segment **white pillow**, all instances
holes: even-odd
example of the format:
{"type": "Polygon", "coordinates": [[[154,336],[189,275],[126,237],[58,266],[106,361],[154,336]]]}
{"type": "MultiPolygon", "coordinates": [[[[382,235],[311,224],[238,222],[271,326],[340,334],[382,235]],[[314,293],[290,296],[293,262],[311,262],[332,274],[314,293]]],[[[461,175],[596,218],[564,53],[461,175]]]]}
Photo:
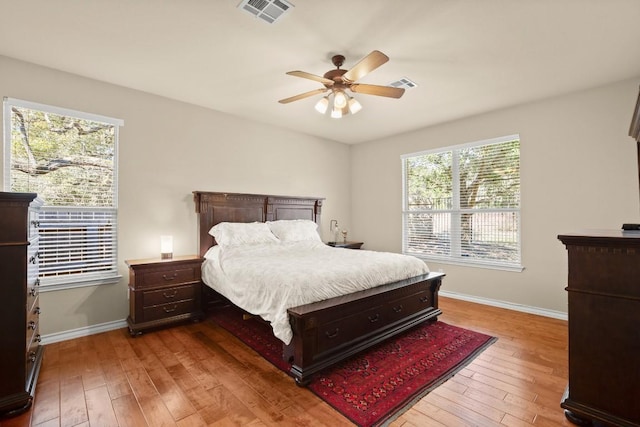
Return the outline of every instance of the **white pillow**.
{"type": "Polygon", "coordinates": [[[318,226],[315,222],[308,220],[279,220],[277,221],[268,221],[267,223],[273,234],[281,241],[289,242],[296,241],[322,241],[317,231],[318,226]]]}
{"type": "Polygon", "coordinates": [[[267,224],[259,222],[247,223],[237,223],[223,222],[213,226],[208,233],[214,237],[218,245],[236,246],[245,245],[271,243],[278,243],[278,240],[272,232],[267,224]]]}

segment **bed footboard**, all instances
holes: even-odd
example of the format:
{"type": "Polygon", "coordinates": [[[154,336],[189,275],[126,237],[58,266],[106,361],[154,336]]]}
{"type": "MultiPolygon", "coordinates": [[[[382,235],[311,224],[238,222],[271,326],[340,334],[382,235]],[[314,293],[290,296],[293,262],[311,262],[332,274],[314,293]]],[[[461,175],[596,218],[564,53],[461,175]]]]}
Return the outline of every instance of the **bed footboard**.
{"type": "Polygon", "coordinates": [[[429,319],[435,320],[441,313],[438,307],[438,293],[444,273],[429,273],[423,275],[344,296],[292,308],[287,311],[293,331],[293,363],[290,371],[298,385],[307,385],[312,375],[325,368],[429,319]]]}

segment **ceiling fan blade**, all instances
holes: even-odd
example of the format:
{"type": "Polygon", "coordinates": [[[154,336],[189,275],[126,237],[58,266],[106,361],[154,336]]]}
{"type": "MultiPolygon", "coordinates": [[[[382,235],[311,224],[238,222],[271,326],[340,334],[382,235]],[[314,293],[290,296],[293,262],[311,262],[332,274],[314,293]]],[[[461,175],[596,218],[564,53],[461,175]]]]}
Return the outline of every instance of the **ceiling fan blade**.
{"type": "Polygon", "coordinates": [[[375,50],[361,60],[341,77],[347,83],[352,83],[358,80],[385,63],[390,59],[380,51],[375,50]]]}
{"type": "Polygon", "coordinates": [[[388,97],[393,98],[400,98],[404,94],[405,90],[404,88],[398,88],[389,86],[385,86],[365,84],[353,84],[349,87],[352,92],[366,94],[388,97]]]}
{"type": "Polygon", "coordinates": [[[300,94],[298,95],[283,99],[278,101],[280,103],[285,104],[302,99],[319,94],[326,92],[329,89],[325,88],[320,88],[322,89],[318,89],[300,94]]]}
{"type": "Polygon", "coordinates": [[[326,78],[305,72],[301,71],[290,71],[285,74],[303,78],[304,78],[320,82],[326,85],[333,85],[334,81],[326,78]]]}

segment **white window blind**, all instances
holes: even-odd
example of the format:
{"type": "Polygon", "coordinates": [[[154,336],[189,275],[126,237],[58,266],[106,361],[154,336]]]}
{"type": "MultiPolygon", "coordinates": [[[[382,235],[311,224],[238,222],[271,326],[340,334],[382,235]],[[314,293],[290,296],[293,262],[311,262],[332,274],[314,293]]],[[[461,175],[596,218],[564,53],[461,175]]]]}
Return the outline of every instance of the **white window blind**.
{"type": "Polygon", "coordinates": [[[39,271],[43,290],[114,282],[118,279],[117,264],[117,154],[119,126],[124,125],[121,120],[19,100],[4,98],[5,142],[5,173],[4,186],[7,191],[37,193],[44,202],[40,216],[39,271]]]}
{"type": "Polygon", "coordinates": [[[404,193],[403,214],[403,253],[437,261],[521,270],[520,213],[520,143],[518,134],[449,148],[402,155],[404,193]]]}

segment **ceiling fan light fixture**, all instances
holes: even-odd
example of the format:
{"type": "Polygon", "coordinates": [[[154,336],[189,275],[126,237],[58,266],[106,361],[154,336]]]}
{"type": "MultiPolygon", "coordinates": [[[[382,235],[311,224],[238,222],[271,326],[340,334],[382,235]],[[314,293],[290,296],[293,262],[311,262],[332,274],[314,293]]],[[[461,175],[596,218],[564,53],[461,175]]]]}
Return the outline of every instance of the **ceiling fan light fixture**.
{"type": "Polygon", "coordinates": [[[354,98],[353,97],[349,97],[348,106],[349,111],[351,114],[355,114],[361,110],[362,109],[362,105],[354,98]]]}
{"type": "Polygon", "coordinates": [[[341,90],[336,90],[334,94],[334,108],[337,108],[342,109],[347,106],[347,95],[341,90]]]}
{"type": "Polygon", "coordinates": [[[329,95],[322,97],[316,104],[314,108],[317,111],[321,114],[325,114],[328,108],[329,104],[329,95]]]}
{"type": "MultiPolygon", "coordinates": [[[[316,103],[314,108],[323,115],[331,107],[331,118],[340,118],[345,115],[358,113],[363,107],[357,100],[347,94],[347,89],[351,92],[380,96],[390,98],[399,98],[406,92],[404,87],[383,86],[377,85],[357,83],[357,81],[388,61],[388,57],[380,51],[374,50],[349,70],[340,69],[346,57],[339,55],[334,55],[331,59],[336,69],[327,71],[323,76],[313,74],[302,71],[290,71],[286,74],[322,83],[324,87],[279,100],[278,102],[284,104],[303,99],[322,93],[329,93],[316,103]]],[[[412,83],[407,78],[398,84],[412,83]]],[[[242,0],[259,2],[268,0],[242,0]]]]}
{"type": "Polygon", "coordinates": [[[343,116],[343,112],[342,108],[338,108],[335,106],[334,106],[331,112],[331,118],[338,119],[342,117],[343,116]]]}

